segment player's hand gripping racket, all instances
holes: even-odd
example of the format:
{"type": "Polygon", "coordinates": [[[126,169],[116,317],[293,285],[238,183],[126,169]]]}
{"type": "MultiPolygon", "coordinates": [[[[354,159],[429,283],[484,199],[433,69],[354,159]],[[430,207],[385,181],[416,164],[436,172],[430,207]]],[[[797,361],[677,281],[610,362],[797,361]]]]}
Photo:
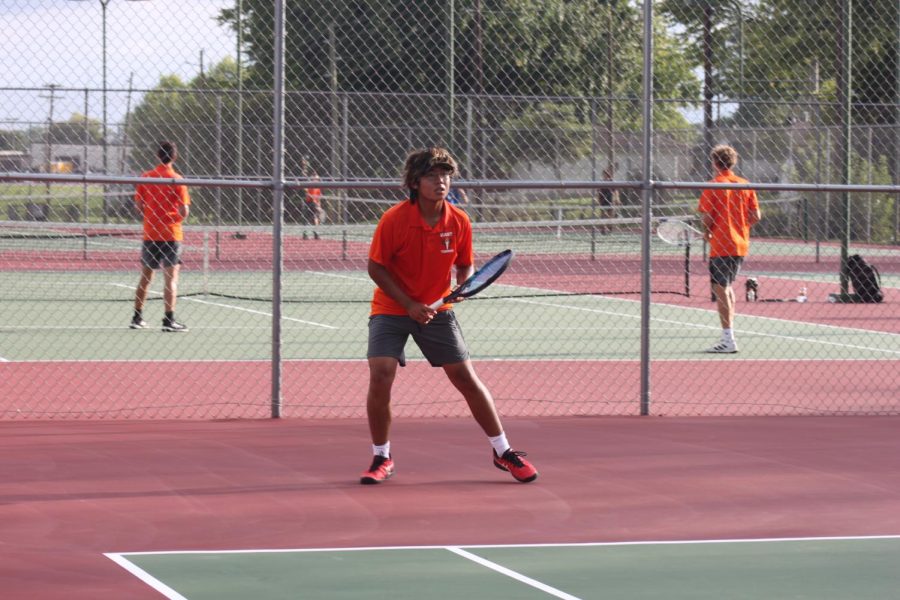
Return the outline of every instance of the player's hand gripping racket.
{"type": "Polygon", "coordinates": [[[703,233],[699,231],[687,223],[677,219],[665,219],[660,221],[657,227],[657,234],[660,239],[667,243],[674,245],[685,245],[703,237],[703,233]]]}
{"type": "Polygon", "coordinates": [[[489,260],[471,276],[458,286],[448,295],[436,301],[430,305],[431,309],[436,310],[445,304],[450,303],[461,298],[468,298],[482,291],[499,278],[507,268],[513,256],[512,250],[506,249],[489,260]]]}

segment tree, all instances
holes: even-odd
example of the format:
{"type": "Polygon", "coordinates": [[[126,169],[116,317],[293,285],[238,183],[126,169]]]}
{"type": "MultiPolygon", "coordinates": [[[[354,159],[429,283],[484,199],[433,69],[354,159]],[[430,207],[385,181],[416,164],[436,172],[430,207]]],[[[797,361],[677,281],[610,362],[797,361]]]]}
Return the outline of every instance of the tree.
{"type": "Polygon", "coordinates": [[[18,150],[27,151],[29,137],[27,132],[15,130],[0,130],[0,149],[7,150],[18,150]]]}
{"type": "MultiPolygon", "coordinates": [[[[474,103],[474,129],[484,132],[514,128],[526,112],[537,116],[550,101],[560,104],[557,138],[587,128],[599,101],[611,109],[615,131],[637,131],[641,126],[640,94],[642,87],[642,23],[638,4],[627,0],[455,0],[455,20],[450,24],[445,2],[426,3],[409,0],[385,0],[378,2],[336,0],[325,5],[321,0],[297,0],[287,5],[286,86],[293,92],[286,106],[289,124],[304,124],[304,134],[312,137],[322,123],[334,126],[335,101],[311,93],[376,93],[364,105],[365,114],[354,113],[361,126],[404,127],[421,132],[434,144],[444,136],[434,130],[446,131],[449,64],[449,32],[453,31],[453,89],[474,103]],[[411,94],[421,95],[412,107],[407,104],[411,94]]],[[[243,0],[241,21],[249,64],[248,85],[271,88],[273,7],[267,0],[243,0]]],[[[658,21],[654,83],[665,98],[694,98],[698,84],[683,53],[683,44],[658,21]]],[[[686,103],[675,101],[656,105],[654,116],[665,129],[687,129],[687,123],[679,111],[686,103]]],[[[220,21],[235,29],[238,21],[233,8],[222,11],[220,21]]],[[[494,162],[483,175],[500,175],[507,166],[494,162]]],[[[391,137],[371,141],[374,146],[397,146],[391,137]]],[[[395,163],[405,147],[377,160],[395,163]]],[[[591,148],[581,140],[572,140],[571,148],[591,148]]],[[[476,135],[475,152],[482,155],[485,151],[476,135]]],[[[452,117],[461,122],[468,117],[459,112],[452,117]]],[[[330,142],[325,138],[308,151],[330,142]]],[[[596,126],[609,126],[605,120],[596,126]]]]}
{"type": "Polygon", "coordinates": [[[68,121],[60,122],[54,122],[51,129],[50,143],[55,144],[59,144],[82,145],[86,143],[89,145],[96,145],[101,143],[102,139],[102,123],[98,120],[88,118],[81,114],[75,113],[70,117],[68,121]],[[87,127],[87,140],[85,133],[87,127]]]}

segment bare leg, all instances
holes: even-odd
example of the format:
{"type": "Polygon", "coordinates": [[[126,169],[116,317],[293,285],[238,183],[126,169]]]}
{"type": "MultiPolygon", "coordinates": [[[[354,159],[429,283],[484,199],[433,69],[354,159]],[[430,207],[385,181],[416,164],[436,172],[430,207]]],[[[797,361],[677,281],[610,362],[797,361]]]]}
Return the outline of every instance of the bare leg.
{"type": "Polygon", "coordinates": [[[367,410],[368,422],[373,445],[382,445],[388,442],[392,418],[390,406],[392,385],[394,381],[399,362],[393,357],[370,357],[368,361],[370,374],[369,387],[367,397],[367,410]]]}
{"type": "Polygon", "coordinates": [[[165,278],[164,296],[165,312],[174,313],[177,300],[177,293],[178,281],[180,269],[180,265],[176,265],[169,267],[163,267],[164,276],[165,278]]]}
{"type": "Polygon", "coordinates": [[[488,389],[480,380],[475,372],[470,360],[442,366],[451,382],[463,395],[473,416],[486,435],[493,437],[500,435],[503,429],[491,395],[488,389]]]}
{"type": "Polygon", "coordinates": [[[735,296],[733,286],[724,286],[713,283],[713,289],[716,295],[718,311],[721,325],[723,329],[731,329],[733,325],[735,310],[735,296]]]}
{"type": "Polygon", "coordinates": [[[142,265],[139,283],[136,289],[134,305],[134,309],[139,312],[141,312],[145,305],[150,285],[151,285],[154,275],[154,270],[149,267],[142,265]]]}

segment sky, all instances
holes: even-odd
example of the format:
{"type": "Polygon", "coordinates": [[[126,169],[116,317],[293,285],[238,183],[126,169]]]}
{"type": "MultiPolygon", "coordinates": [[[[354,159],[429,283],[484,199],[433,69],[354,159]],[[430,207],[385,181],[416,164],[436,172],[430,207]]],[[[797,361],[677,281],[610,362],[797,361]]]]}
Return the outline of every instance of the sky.
{"type": "MultiPolygon", "coordinates": [[[[75,88],[102,88],[102,6],[100,0],[0,0],[0,31],[3,37],[0,57],[0,128],[18,128],[29,122],[47,122],[50,100],[47,91],[13,91],[8,88],[41,87],[50,84],[75,88]]],[[[155,87],[162,75],[175,74],[187,81],[198,75],[201,50],[206,70],[227,56],[235,57],[236,41],[233,31],[216,23],[216,17],[223,8],[234,6],[234,0],[108,0],[106,11],[108,118],[110,122],[122,121],[127,107],[129,79],[132,73],[135,90],[155,87]]],[[[84,114],[84,92],[54,93],[54,120],[66,120],[74,113],[84,114]]],[[[88,114],[99,120],[102,113],[101,93],[89,96],[88,114]]],[[[140,95],[135,93],[130,96],[133,108],[140,95]]]]}

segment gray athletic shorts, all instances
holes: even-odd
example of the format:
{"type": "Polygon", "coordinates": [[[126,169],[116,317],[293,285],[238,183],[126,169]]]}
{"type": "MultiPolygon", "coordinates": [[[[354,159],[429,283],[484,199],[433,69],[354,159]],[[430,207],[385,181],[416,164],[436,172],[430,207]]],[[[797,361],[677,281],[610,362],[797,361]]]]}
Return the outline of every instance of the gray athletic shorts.
{"type": "Polygon", "coordinates": [[[401,366],[405,366],[406,360],[404,349],[410,335],[431,365],[435,367],[462,362],[469,359],[469,353],[459,324],[452,310],[440,311],[429,324],[423,326],[407,316],[391,315],[372,315],[369,320],[369,329],[367,357],[395,357],[401,366]]]}
{"type": "Polygon", "coordinates": [[[157,269],[161,267],[169,267],[182,264],[181,257],[181,243],[174,241],[149,241],[145,240],[142,245],[141,256],[141,264],[152,269],[157,269]]]}
{"type": "Polygon", "coordinates": [[[743,257],[735,256],[723,256],[719,257],[711,257],[709,260],[709,269],[711,281],[719,285],[727,287],[734,283],[740,270],[743,261],[743,257]]]}

